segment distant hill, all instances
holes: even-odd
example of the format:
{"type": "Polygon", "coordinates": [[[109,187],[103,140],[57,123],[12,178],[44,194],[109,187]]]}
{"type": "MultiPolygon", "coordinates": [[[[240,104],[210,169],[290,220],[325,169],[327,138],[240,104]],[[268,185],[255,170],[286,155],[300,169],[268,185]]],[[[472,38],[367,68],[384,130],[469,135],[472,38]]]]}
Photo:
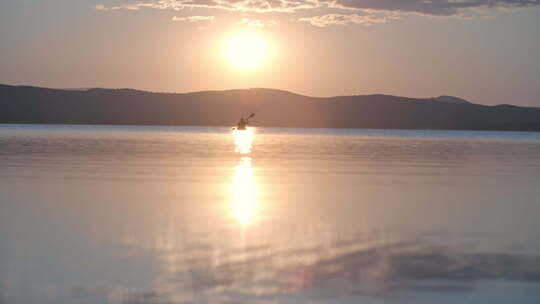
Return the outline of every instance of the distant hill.
{"type": "Polygon", "coordinates": [[[219,91],[208,91],[179,94],[146,92],[130,89],[103,89],[69,90],[40,88],[36,87],[0,85],[0,123],[100,124],[161,125],[200,125],[229,126],[234,124],[240,116],[255,112],[254,126],[291,127],[368,128],[427,129],[523,130],[531,130],[540,131],[540,109],[507,105],[487,106],[471,103],[465,100],[449,96],[421,99],[382,95],[345,96],[322,98],[304,96],[285,91],[270,89],[246,89],[219,91]]]}
{"type": "Polygon", "coordinates": [[[454,103],[470,104],[472,103],[468,101],[463,99],[451,96],[447,96],[443,95],[444,96],[435,97],[431,99],[438,101],[454,103]]]}

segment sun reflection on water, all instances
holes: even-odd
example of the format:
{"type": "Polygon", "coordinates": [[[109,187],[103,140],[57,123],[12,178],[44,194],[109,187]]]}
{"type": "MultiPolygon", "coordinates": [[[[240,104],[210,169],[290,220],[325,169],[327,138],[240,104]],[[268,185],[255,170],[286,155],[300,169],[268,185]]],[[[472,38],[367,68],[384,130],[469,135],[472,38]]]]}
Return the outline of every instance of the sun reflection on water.
{"type": "Polygon", "coordinates": [[[252,144],[254,137],[254,128],[248,128],[245,130],[233,130],[233,134],[235,143],[235,152],[239,153],[242,156],[239,162],[235,168],[234,181],[231,188],[232,190],[232,196],[231,209],[232,217],[242,224],[247,225],[253,223],[257,212],[257,200],[256,185],[252,165],[252,158],[245,155],[252,153],[253,146],[252,144]]]}
{"type": "Polygon", "coordinates": [[[249,127],[245,130],[232,130],[233,134],[235,143],[235,151],[238,153],[242,154],[242,155],[251,153],[253,148],[252,144],[254,136],[255,131],[253,127],[249,127]]]}
{"type": "Polygon", "coordinates": [[[256,185],[251,164],[251,157],[242,157],[239,164],[235,168],[234,182],[232,186],[232,198],[231,211],[234,218],[241,223],[247,225],[253,223],[257,213],[257,208],[256,185]]]}

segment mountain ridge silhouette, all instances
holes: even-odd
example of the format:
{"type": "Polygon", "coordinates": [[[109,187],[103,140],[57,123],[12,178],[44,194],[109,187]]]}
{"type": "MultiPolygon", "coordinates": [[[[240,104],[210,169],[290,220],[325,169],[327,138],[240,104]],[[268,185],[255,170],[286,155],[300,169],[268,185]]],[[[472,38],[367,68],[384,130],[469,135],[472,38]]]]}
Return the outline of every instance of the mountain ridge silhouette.
{"type": "Polygon", "coordinates": [[[412,98],[380,94],[325,97],[306,96],[283,90],[262,88],[236,89],[217,91],[202,91],[186,93],[171,93],[153,92],[131,89],[114,89],[92,88],[81,90],[44,88],[31,86],[0,85],[0,123],[88,124],[139,125],[180,125],[229,126],[234,124],[240,116],[253,112],[257,112],[257,119],[253,121],[255,126],[276,127],[338,128],[444,129],[467,130],[507,130],[540,131],[540,108],[505,105],[488,106],[472,103],[463,99],[446,95],[429,98],[412,98]]]}

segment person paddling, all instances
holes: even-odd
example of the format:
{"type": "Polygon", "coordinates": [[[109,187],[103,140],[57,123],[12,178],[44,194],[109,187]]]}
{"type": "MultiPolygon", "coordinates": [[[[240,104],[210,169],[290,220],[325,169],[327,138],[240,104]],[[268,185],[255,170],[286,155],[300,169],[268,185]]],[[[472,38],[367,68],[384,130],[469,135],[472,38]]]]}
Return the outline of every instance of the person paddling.
{"type": "Polygon", "coordinates": [[[253,117],[255,114],[256,113],[252,113],[251,115],[246,118],[242,117],[241,118],[239,122],[237,124],[237,130],[245,130],[249,122],[249,119],[253,117]]]}

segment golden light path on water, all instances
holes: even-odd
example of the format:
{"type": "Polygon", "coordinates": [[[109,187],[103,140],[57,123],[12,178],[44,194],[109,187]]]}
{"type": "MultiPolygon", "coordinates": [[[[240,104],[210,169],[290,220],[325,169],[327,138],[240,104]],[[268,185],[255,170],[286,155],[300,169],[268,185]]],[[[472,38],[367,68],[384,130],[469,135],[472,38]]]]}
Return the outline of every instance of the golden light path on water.
{"type": "Polygon", "coordinates": [[[240,160],[234,171],[234,180],[231,188],[232,192],[231,209],[231,214],[233,218],[244,225],[248,225],[254,222],[257,214],[257,196],[256,183],[251,162],[252,160],[249,155],[252,151],[252,145],[255,131],[254,128],[248,128],[245,130],[232,130],[235,143],[235,151],[241,155],[240,160]]]}
{"type": "Polygon", "coordinates": [[[237,130],[235,129],[232,131],[234,139],[235,145],[235,152],[236,152],[242,155],[250,154],[252,151],[252,145],[255,132],[255,128],[249,127],[245,129],[247,130],[237,130]]]}

